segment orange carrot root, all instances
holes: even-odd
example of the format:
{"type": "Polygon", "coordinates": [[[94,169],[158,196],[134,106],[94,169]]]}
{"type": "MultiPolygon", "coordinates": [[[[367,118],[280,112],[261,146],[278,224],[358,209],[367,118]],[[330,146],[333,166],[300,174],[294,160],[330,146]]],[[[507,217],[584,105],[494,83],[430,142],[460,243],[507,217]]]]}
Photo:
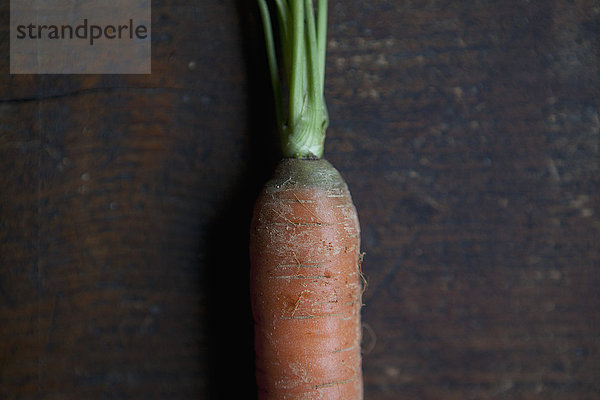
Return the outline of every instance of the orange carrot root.
{"type": "Polygon", "coordinates": [[[250,250],[251,270],[251,301],[255,324],[256,373],[260,399],[340,399],[361,400],[363,391],[360,348],[361,340],[360,316],[362,288],[360,268],[360,243],[358,218],[346,185],[337,171],[325,160],[284,159],[256,201],[251,228],[250,250]]]}

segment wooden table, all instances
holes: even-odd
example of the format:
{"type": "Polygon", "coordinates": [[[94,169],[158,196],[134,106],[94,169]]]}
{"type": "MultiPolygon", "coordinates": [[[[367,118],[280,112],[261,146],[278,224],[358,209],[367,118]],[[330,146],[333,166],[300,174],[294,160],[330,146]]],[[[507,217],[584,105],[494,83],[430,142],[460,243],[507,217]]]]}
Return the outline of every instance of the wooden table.
{"type": "MultiPolygon", "coordinates": [[[[325,154],[347,179],[360,214],[365,258],[363,269],[369,284],[363,300],[365,399],[595,399],[600,391],[600,4],[594,0],[419,1],[377,0],[373,1],[331,1],[326,93],[331,119],[325,154]]],[[[253,1],[154,1],[152,5],[152,75],[8,75],[8,1],[2,2],[0,105],[0,399],[223,399],[254,397],[252,326],[248,298],[248,223],[253,200],[278,158],[260,23],[253,1]]]]}

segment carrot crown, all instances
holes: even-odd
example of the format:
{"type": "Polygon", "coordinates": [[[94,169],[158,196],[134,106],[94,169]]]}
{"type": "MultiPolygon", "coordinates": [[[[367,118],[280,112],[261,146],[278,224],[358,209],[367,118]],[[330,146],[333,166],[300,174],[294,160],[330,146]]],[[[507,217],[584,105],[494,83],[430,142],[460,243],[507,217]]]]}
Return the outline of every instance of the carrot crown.
{"type": "Polygon", "coordinates": [[[257,0],[263,22],[268,60],[275,103],[275,110],[278,128],[284,157],[302,158],[321,157],[323,152],[325,133],[328,123],[328,116],[323,94],[324,86],[327,18],[327,0],[317,0],[316,14],[312,0],[274,0],[281,47],[280,55],[285,73],[285,82],[280,76],[270,11],[266,0],[257,0]],[[286,84],[289,94],[288,103],[284,104],[282,85],[286,84]],[[284,118],[284,106],[287,106],[287,118],[284,118]]]}

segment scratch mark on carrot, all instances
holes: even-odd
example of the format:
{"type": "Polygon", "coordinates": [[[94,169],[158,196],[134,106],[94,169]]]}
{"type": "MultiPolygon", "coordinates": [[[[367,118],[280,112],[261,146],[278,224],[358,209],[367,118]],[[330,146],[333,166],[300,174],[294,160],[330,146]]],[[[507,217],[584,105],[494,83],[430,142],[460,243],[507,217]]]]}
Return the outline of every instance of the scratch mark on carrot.
{"type": "Polygon", "coordinates": [[[346,384],[356,380],[357,378],[357,376],[356,376],[343,380],[337,381],[329,383],[322,384],[314,386],[315,389],[318,389],[330,387],[338,385],[346,384]]]}
{"type": "Polygon", "coordinates": [[[286,218],[286,222],[273,222],[272,225],[281,226],[290,226],[303,227],[324,226],[331,226],[335,224],[321,222],[307,223],[294,222],[286,218]]]}
{"type": "Polygon", "coordinates": [[[303,263],[305,264],[280,264],[275,268],[320,268],[324,267],[324,265],[315,263],[316,264],[303,263]]]}
{"type": "Polygon", "coordinates": [[[323,279],[328,278],[327,276],[323,275],[305,275],[300,274],[296,275],[289,275],[273,276],[269,276],[268,279],[323,279]]]}
{"type": "Polygon", "coordinates": [[[330,352],[333,353],[338,353],[348,351],[350,351],[356,348],[356,345],[354,345],[352,346],[332,351],[330,352]]]}
{"type": "MultiPolygon", "coordinates": [[[[305,205],[303,201],[299,199],[297,195],[294,193],[293,195],[296,199],[301,205],[314,219],[315,220],[322,224],[324,224],[324,222],[311,210],[305,205]]],[[[313,202],[311,201],[310,201],[311,203],[313,202]]]]}
{"type": "Polygon", "coordinates": [[[314,319],[319,318],[336,317],[341,315],[341,313],[329,313],[331,314],[313,315],[294,316],[292,317],[280,317],[280,319],[290,320],[291,319],[314,319]]]}
{"type": "Polygon", "coordinates": [[[294,306],[294,308],[292,311],[291,316],[293,317],[298,308],[303,297],[305,293],[313,293],[313,292],[307,289],[305,290],[303,290],[300,295],[294,306]]]}
{"type": "MultiPolygon", "coordinates": [[[[280,210],[274,209],[273,210],[277,215],[288,223],[293,225],[294,223],[285,216],[284,213],[279,211],[280,210]]],[[[275,223],[279,225],[282,223],[275,223]]]]}
{"type": "Polygon", "coordinates": [[[301,204],[310,203],[314,203],[314,201],[313,200],[309,200],[299,199],[297,195],[293,193],[294,199],[288,199],[282,200],[283,203],[292,204],[300,203],[301,204]]]}

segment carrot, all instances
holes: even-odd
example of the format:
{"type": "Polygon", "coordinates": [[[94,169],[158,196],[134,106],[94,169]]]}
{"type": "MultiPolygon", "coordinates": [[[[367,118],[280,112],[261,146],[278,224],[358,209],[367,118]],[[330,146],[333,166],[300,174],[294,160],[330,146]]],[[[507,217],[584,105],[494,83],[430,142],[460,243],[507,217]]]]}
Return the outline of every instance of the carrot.
{"type": "Polygon", "coordinates": [[[269,9],[266,0],[258,0],[265,31],[267,53],[276,105],[275,111],[284,157],[256,200],[250,231],[250,276],[251,304],[255,325],[256,376],[260,399],[336,399],[359,400],[363,398],[360,309],[362,305],[362,286],[360,266],[360,229],[356,210],[345,182],[337,170],[322,157],[325,132],[328,125],[328,116],[323,96],[327,1],[319,0],[316,20],[312,0],[275,0],[282,49],[280,53],[283,59],[289,92],[288,117],[284,122],[282,92],[269,9]]]}
{"type": "Polygon", "coordinates": [[[255,337],[257,381],[262,399],[362,399],[362,384],[360,347],[361,329],[360,323],[361,287],[359,265],[359,226],[356,212],[346,185],[337,171],[326,160],[310,160],[288,159],[282,161],[258,198],[251,227],[251,243],[250,247],[252,308],[255,321],[255,337]]]}

